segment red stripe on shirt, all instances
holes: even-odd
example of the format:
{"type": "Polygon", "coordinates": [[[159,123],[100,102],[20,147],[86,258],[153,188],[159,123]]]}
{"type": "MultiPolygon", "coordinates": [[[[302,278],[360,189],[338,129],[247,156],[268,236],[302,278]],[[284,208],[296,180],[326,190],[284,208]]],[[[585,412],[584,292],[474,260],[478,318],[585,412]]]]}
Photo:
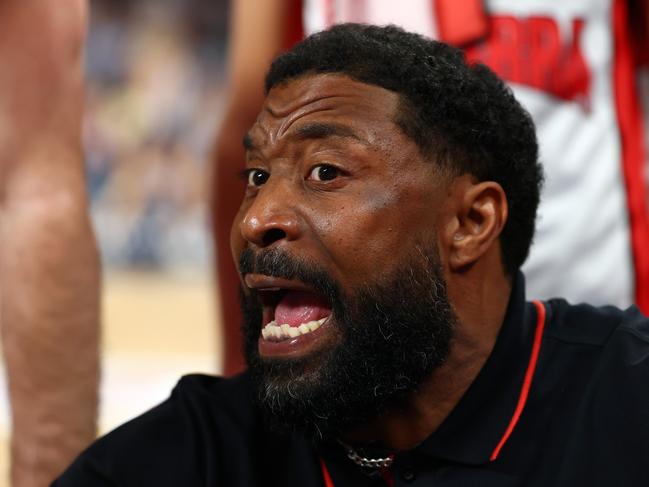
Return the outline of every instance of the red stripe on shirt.
{"type": "Polygon", "coordinates": [[[635,83],[633,54],[631,47],[626,0],[615,0],[613,8],[614,47],[615,51],[614,68],[614,83],[615,103],[620,133],[623,171],[626,188],[627,202],[631,235],[631,246],[635,271],[635,301],[644,313],[649,313],[649,217],[647,211],[643,169],[644,163],[643,123],[635,83]]]}
{"type": "Polygon", "coordinates": [[[545,323],[546,312],[545,307],[541,301],[533,301],[537,311],[537,321],[532,351],[525,375],[523,385],[521,389],[518,402],[516,408],[508,426],[503,436],[494,450],[491,455],[490,461],[496,460],[500,452],[508,440],[515,428],[525,407],[529,394],[539,355],[545,323]]]}

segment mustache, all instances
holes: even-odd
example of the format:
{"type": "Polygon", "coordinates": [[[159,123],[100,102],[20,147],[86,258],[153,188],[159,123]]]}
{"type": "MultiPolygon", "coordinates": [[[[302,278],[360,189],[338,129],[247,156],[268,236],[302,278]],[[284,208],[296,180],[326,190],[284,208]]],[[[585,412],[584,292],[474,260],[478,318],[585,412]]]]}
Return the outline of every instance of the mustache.
{"type": "Polygon", "coordinates": [[[283,250],[277,249],[264,250],[255,252],[249,248],[242,250],[238,264],[240,274],[255,273],[285,279],[298,280],[310,286],[327,297],[339,297],[339,288],[337,284],[325,270],[314,264],[294,256],[283,250]]]}

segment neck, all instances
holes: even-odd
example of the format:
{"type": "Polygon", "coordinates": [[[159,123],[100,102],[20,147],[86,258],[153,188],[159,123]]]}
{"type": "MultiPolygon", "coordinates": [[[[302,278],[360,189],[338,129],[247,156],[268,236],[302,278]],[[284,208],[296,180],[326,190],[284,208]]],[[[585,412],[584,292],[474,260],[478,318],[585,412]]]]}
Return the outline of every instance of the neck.
{"type": "Polygon", "coordinates": [[[477,275],[472,271],[447,279],[449,299],[455,310],[458,322],[448,358],[411,396],[407,402],[377,418],[347,432],[344,436],[344,440],[353,444],[375,444],[396,451],[411,449],[433,434],[459,402],[484,365],[492,350],[504,319],[512,287],[510,279],[503,275],[493,276],[477,275]]]}

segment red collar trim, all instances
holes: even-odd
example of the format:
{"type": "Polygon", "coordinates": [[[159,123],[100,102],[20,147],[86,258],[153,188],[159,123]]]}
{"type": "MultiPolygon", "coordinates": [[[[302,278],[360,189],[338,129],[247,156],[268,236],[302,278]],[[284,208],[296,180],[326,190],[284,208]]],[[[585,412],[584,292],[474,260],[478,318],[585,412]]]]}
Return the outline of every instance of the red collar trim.
{"type": "Polygon", "coordinates": [[[490,456],[490,461],[495,461],[503,447],[511,435],[519,420],[527,401],[538,359],[545,324],[546,310],[542,302],[535,300],[533,303],[537,310],[537,321],[533,346],[532,351],[515,411],[506,430],[498,444],[490,456]]]}
{"type": "Polygon", "coordinates": [[[325,485],[325,487],[335,487],[327,468],[323,459],[321,457],[320,459],[320,463],[324,481],[325,485]]]}

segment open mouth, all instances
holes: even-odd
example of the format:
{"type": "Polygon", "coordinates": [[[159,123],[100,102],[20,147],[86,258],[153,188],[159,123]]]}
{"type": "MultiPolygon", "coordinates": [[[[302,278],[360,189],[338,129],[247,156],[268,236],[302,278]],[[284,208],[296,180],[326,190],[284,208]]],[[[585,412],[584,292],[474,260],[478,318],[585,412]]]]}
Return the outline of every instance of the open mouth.
{"type": "Polygon", "coordinates": [[[264,340],[272,342],[279,342],[310,334],[317,330],[327,321],[331,314],[331,305],[325,297],[312,290],[306,289],[295,289],[280,287],[260,289],[259,293],[263,306],[263,325],[261,331],[261,335],[264,340]]]}

